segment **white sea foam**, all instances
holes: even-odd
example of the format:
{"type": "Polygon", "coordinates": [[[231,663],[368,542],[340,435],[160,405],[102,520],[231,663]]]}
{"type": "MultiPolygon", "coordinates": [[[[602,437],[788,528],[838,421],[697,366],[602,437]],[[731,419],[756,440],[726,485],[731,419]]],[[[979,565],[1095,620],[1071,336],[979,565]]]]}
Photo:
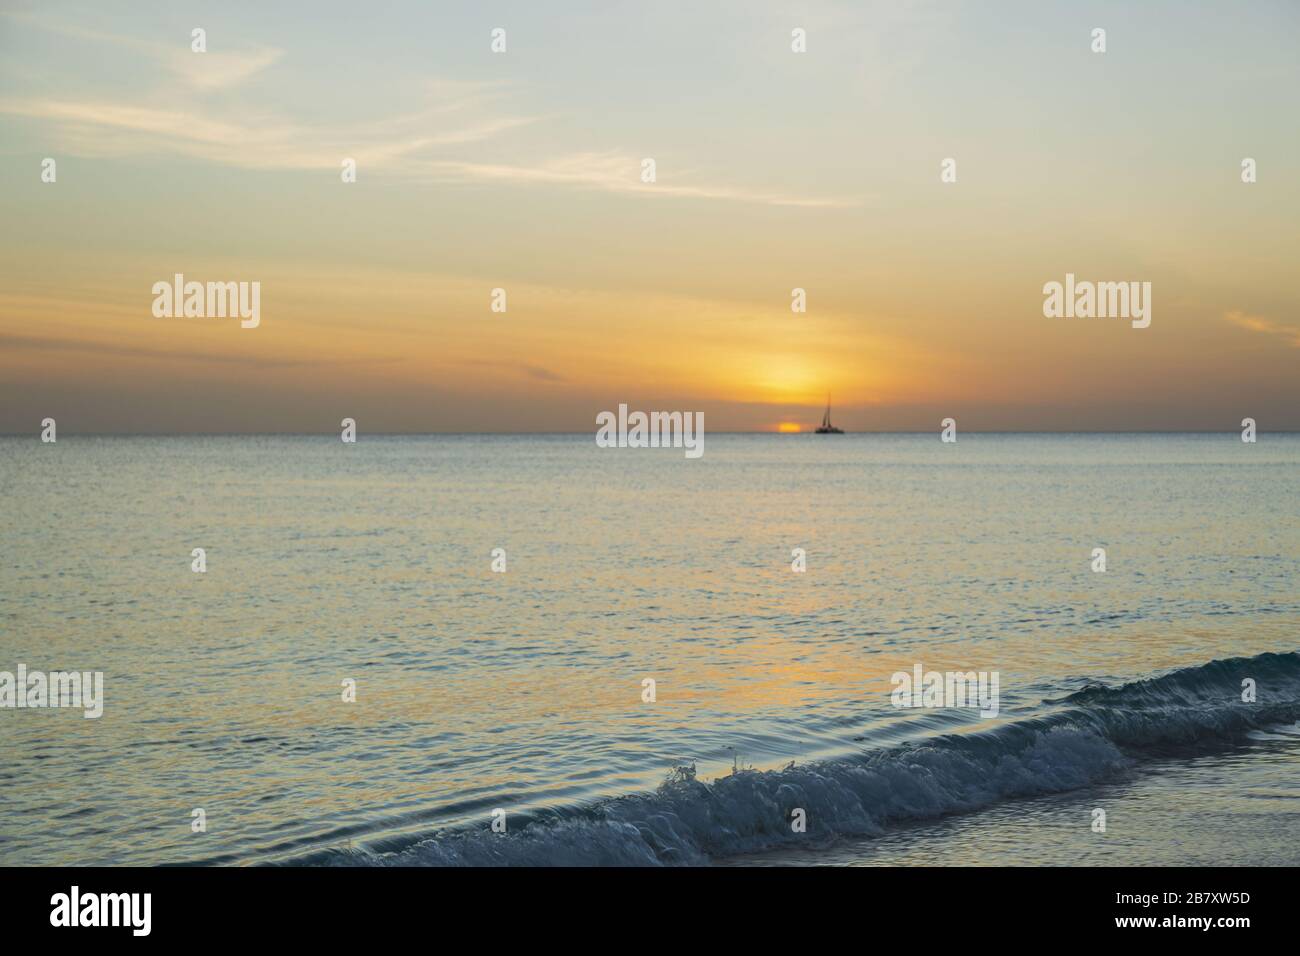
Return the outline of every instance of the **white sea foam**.
{"type": "Polygon", "coordinates": [[[447,831],[393,852],[333,851],[297,862],[376,865],[649,865],[704,864],[715,858],[803,841],[874,835],[895,824],[977,809],[1008,799],[1077,789],[1157,755],[1201,753],[1240,741],[1256,729],[1294,722],[1300,715],[1300,657],[1300,652],[1221,661],[1114,688],[1094,687],[1046,704],[1043,716],[1008,723],[987,733],[944,737],[921,744],[870,752],[856,758],[812,763],[776,771],[741,771],[707,783],[696,778],[693,767],[677,768],[655,793],[624,797],[528,824],[502,836],[483,828],[447,831]],[[1243,675],[1267,681],[1277,703],[1243,704],[1238,692],[1243,675]],[[787,822],[796,806],[807,811],[808,833],[795,834],[787,822]]]}

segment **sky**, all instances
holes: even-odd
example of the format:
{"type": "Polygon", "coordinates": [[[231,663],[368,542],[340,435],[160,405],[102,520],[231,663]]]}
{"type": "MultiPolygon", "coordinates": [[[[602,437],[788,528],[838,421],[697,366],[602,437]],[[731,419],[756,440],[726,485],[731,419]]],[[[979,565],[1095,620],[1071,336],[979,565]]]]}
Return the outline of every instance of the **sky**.
{"type": "Polygon", "coordinates": [[[937,430],[947,416],[969,431],[1237,430],[1251,416],[1261,431],[1300,430],[1300,59],[1297,3],[671,2],[77,3],[0,1],[0,433],[35,434],[50,416],[61,433],[330,432],[351,416],[363,432],[591,432],[602,409],[704,411],[709,431],[809,429],[831,397],[835,423],[851,431],[937,430]],[[1082,280],[1151,282],[1152,323],[1043,316],[1044,285],[1070,273],[1082,280]],[[180,272],[187,280],[260,282],[260,325],[245,330],[236,318],[155,317],[153,285],[180,272]],[[1241,182],[1244,157],[1256,160],[1257,182],[1241,182]],[[506,290],[506,312],[491,311],[492,289],[506,290]],[[806,30],[806,53],[791,51],[793,29],[806,30]],[[1093,28],[1106,29],[1106,52],[1093,53],[1093,28]],[[794,288],[806,290],[806,312],[791,311],[794,288]],[[206,53],[191,50],[193,29],[206,31],[206,53]],[[505,29],[506,52],[492,52],[493,29],[505,29]],[[940,181],[946,158],[956,160],[956,182],[940,181]],[[55,159],[56,181],[42,181],[44,159],[55,159]],[[655,182],[642,182],[644,159],[655,160],[655,182]],[[340,176],[347,158],[356,161],[355,183],[340,176]]]}

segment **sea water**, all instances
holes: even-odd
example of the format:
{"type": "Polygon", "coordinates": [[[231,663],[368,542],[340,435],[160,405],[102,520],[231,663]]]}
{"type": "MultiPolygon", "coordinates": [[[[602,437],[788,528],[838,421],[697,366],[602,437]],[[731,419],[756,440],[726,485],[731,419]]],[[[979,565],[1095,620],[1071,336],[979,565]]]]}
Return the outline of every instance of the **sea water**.
{"type": "Polygon", "coordinates": [[[1176,435],[1002,435],[963,433],[954,445],[930,435],[712,435],[698,460],[673,449],[597,448],[591,434],[540,436],[296,436],[0,438],[0,670],[103,672],[102,716],[51,707],[0,710],[0,863],[910,863],[1300,863],[1295,790],[1300,709],[1300,436],[1176,435]],[[915,670],[998,674],[997,716],[969,707],[894,707],[891,677],[915,670]]]}

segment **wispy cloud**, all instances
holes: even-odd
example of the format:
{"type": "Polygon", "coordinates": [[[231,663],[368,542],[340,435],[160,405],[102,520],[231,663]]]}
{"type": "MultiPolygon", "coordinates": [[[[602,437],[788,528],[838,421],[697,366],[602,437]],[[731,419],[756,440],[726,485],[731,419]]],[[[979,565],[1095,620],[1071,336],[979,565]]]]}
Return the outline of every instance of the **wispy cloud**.
{"type": "Polygon", "coordinates": [[[244,50],[211,50],[198,55],[190,49],[188,38],[175,44],[165,44],[138,37],[91,29],[78,24],[31,12],[3,11],[0,15],[12,21],[64,36],[100,45],[117,46],[148,57],[179,80],[198,90],[209,91],[224,89],[244,83],[278,61],[284,55],[282,50],[267,46],[253,46],[244,50]]]}
{"type": "Polygon", "coordinates": [[[1292,325],[1286,325],[1262,317],[1249,315],[1241,311],[1232,311],[1224,314],[1225,320],[1239,327],[1254,332],[1286,339],[1290,347],[1300,348],[1300,327],[1292,325]]]}
{"type": "Polygon", "coordinates": [[[178,77],[197,89],[205,91],[223,89],[241,84],[278,61],[284,53],[278,49],[266,47],[244,52],[211,51],[200,55],[189,52],[168,50],[165,59],[168,68],[178,77]]]}
{"type": "Polygon", "coordinates": [[[495,368],[522,374],[534,380],[550,383],[562,383],[567,380],[559,374],[543,366],[525,362],[519,363],[504,361],[470,360],[459,364],[488,368],[495,368]]]}
{"type": "Polygon", "coordinates": [[[523,117],[477,115],[456,120],[455,114],[463,114],[501,92],[501,83],[432,81],[421,110],[385,118],[321,125],[300,124],[263,108],[203,95],[244,85],[281,60],[285,51],[259,44],[244,49],[191,52],[188,34],[171,43],[105,31],[35,13],[5,11],[0,16],[18,24],[146,58],[172,78],[148,96],[128,102],[92,94],[0,99],[0,113],[49,123],[61,149],[83,156],[175,155],[249,169],[337,169],[341,158],[349,156],[368,169],[380,168],[420,149],[473,143],[532,121],[523,117]]]}
{"type": "Polygon", "coordinates": [[[135,345],[123,345],[86,339],[68,339],[15,335],[0,333],[0,345],[9,350],[27,350],[41,352],[76,352],[170,362],[178,360],[274,368],[303,367],[349,366],[401,361],[401,357],[359,358],[352,356],[344,358],[293,358],[252,354],[226,354],[203,351],[152,348],[135,345]]]}
{"type": "Polygon", "coordinates": [[[364,167],[383,168],[421,149],[476,142],[532,121],[521,117],[503,117],[451,128],[431,128],[436,107],[428,112],[395,118],[387,123],[370,121],[354,127],[312,127],[293,125],[271,115],[223,117],[197,109],[159,108],[92,100],[23,100],[0,100],[0,113],[45,120],[56,124],[67,148],[85,155],[173,154],[251,169],[306,169],[337,168],[342,156],[353,158],[364,167]]]}
{"type": "Polygon", "coordinates": [[[465,161],[435,161],[426,166],[428,174],[443,181],[483,181],[519,184],[551,184],[582,187],[612,192],[744,202],[781,206],[844,208],[860,205],[860,199],[802,197],[769,192],[731,185],[695,184],[671,181],[669,175],[654,183],[643,183],[640,178],[640,158],[620,151],[574,153],[533,164],[511,164],[465,161]]]}
{"type": "Polygon", "coordinates": [[[639,157],[618,149],[593,150],[547,147],[544,132],[527,145],[515,144],[507,154],[495,149],[491,157],[468,155],[465,149],[540,122],[549,117],[515,115],[500,106],[513,89],[508,82],[430,78],[415,110],[382,118],[315,124],[299,123],[268,108],[248,105],[257,87],[241,92],[241,104],[207,94],[246,85],[286,58],[284,51],[270,46],[192,53],[187,35],[169,43],[108,32],[30,12],[0,13],[14,23],[149,58],[173,80],[142,98],[125,101],[88,93],[0,99],[0,113],[52,125],[43,135],[69,153],[89,157],[176,156],[247,169],[270,170],[337,170],[343,157],[356,159],[362,175],[373,170],[439,183],[485,183],[576,188],[613,193],[809,208],[843,208],[861,205],[861,198],[801,196],[745,184],[701,181],[691,169],[666,168],[661,157],[658,183],[642,183],[639,157]]]}
{"type": "Polygon", "coordinates": [[[55,123],[65,148],[83,155],[171,154],[249,169],[334,169],[344,156],[355,159],[364,170],[380,169],[443,183],[484,182],[521,185],[555,185],[656,197],[674,197],[810,208],[846,208],[861,205],[861,198],[829,198],[792,195],[739,186],[683,181],[666,172],[655,184],[640,180],[640,157],[621,151],[577,152],[523,164],[436,158],[438,148],[463,146],[488,140],[538,120],[520,116],[489,117],[455,126],[446,123],[445,115],[460,112],[456,103],[437,103],[420,112],[351,126],[315,127],[294,125],[272,115],[219,116],[198,108],[161,108],[94,100],[45,99],[27,101],[0,99],[0,113],[55,123]]]}

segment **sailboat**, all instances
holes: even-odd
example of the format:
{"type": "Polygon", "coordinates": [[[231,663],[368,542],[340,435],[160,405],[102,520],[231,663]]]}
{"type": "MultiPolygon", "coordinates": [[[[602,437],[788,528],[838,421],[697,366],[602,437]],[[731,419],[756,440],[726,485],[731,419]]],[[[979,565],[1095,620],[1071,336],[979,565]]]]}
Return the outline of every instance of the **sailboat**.
{"type": "Polygon", "coordinates": [[[815,434],[844,434],[843,430],[832,425],[830,417],[830,400],[828,395],[827,405],[821,426],[815,430],[815,434]]]}

